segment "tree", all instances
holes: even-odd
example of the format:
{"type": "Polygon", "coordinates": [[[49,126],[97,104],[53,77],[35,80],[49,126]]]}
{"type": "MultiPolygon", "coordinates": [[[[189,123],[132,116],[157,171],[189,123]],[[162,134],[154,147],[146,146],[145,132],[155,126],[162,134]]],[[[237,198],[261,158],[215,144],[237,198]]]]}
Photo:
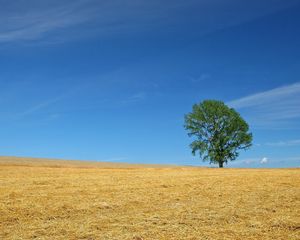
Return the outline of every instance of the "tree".
{"type": "Polygon", "coordinates": [[[241,116],[232,108],[230,108],[220,101],[212,100],[206,100],[193,106],[193,111],[185,116],[185,128],[188,132],[188,136],[197,138],[189,145],[192,149],[192,154],[195,155],[197,150],[204,161],[209,160],[211,163],[218,164],[221,169],[226,162],[235,160],[239,155],[238,151],[242,149],[247,150],[252,144],[252,135],[249,131],[249,126],[241,116]]]}

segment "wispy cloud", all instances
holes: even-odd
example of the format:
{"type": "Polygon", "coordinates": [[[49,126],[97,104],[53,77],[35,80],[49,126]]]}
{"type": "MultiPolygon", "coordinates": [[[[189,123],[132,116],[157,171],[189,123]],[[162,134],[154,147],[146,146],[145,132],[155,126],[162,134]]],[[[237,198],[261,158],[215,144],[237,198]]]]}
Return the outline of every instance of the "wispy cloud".
{"type": "MultiPolygon", "coordinates": [[[[58,118],[61,113],[77,112],[86,111],[93,111],[97,109],[99,109],[104,106],[103,105],[102,103],[109,104],[113,106],[117,105],[120,106],[125,106],[133,104],[145,100],[146,96],[146,93],[142,92],[138,92],[138,93],[132,95],[126,98],[119,100],[118,101],[114,100],[103,99],[103,103],[102,101],[100,105],[95,105],[91,104],[85,107],[79,107],[78,109],[67,111],[61,111],[55,110],[57,111],[49,116],[52,120],[58,118]]],[[[51,107],[53,105],[69,97],[73,94],[77,92],[79,88],[75,88],[63,94],[38,103],[37,104],[32,106],[20,113],[15,115],[15,118],[21,118],[29,116],[33,114],[36,114],[46,109],[51,107]]]]}
{"type": "Polygon", "coordinates": [[[251,1],[247,4],[240,4],[238,0],[229,0],[225,2],[220,0],[202,1],[193,0],[183,1],[176,0],[170,1],[166,1],[162,4],[161,0],[145,1],[118,0],[112,1],[82,0],[45,0],[41,1],[31,0],[14,0],[1,2],[0,15],[0,43],[8,42],[40,40],[47,38],[48,42],[54,39],[77,37],[92,34],[108,34],[124,32],[139,32],[148,31],[157,27],[162,27],[179,23],[182,24],[182,18],[177,17],[188,12],[195,15],[191,20],[198,22],[199,28],[199,34],[206,34],[221,29],[242,23],[287,7],[293,4],[295,4],[296,0],[291,0],[287,3],[279,0],[274,0],[272,5],[256,0],[251,1]],[[89,24],[81,28],[61,35],[61,32],[82,24],[89,24]]]}
{"type": "Polygon", "coordinates": [[[143,101],[146,97],[146,93],[144,92],[140,92],[136,93],[130,96],[122,102],[125,103],[133,103],[143,101]]]}
{"type": "MultiPolygon", "coordinates": [[[[50,107],[55,104],[66,99],[79,92],[88,86],[84,85],[80,85],[82,86],[74,86],[71,88],[65,91],[59,95],[53,97],[43,101],[38,102],[34,105],[19,113],[14,117],[19,118],[20,118],[28,116],[39,112],[50,107]]],[[[50,116],[50,118],[54,119],[59,117],[59,113],[55,112],[57,113],[52,113],[50,116]]]]}
{"type": "Polygon", "coordinates": [[[19,114],[18,113],[18,117],[24,117],[28,115],[33,114],[36,112],[48,107],[53,104],[61,100],[66,96],[62,95],[45,101],[38,104],[30,108],[19,114]]]}
{"type": "Polygon", "coordinates": [[[7,42],[23,40],[29,40],[38,39],[47,33],[56,30],[67,28],[90,20],[95,14],[91,14],[91,9],[84,8],[83,1],[76,1],[59,3],[58,1],[53,1],[53,3],[48,6],[45,4],[40,4],[30,1],[25,5],[18,1],[20,5],[14,4],[12,6],[8,3],[7,9],[0,11],[1,15],[0,20],[0,42],[7,42]],[[2,11],[8,11],[5,13],[2,11]]]}
{"type": "Polygon", "coordinates": [[[286,98],[291,98],[295,95],[299,97],[300,97],[300,83],[296,83],[291,85],[281,87],[266,91],[258,93],[248,96],[235,100],[228,102],[229,105],[235,108],[242,108],[249,107],[258,106],[266,104],[274,103],[274,99],[276,101],[286,100],[286,98]]]}
{"type": "Polygon", "coordinates": [[[207,80],[211,79],[211,75],[207,73],[204,73],[199,76],[197,77],[189,77],[189,80],[192,82],[196,83],[203,82],[207,80]]]}
{"type": "Polygon", "coordinates": [[[265,144],[266,146],[277,147],[281,147],[296,146],[300,146],[300,139],[296,139],[296,140],[283,141],[273,142],[269,142],[265,144]]]}
{"type": "Polygon", "coordinates": [[[300,82],[293,84],[277,88],[247,96],[242,98],[231,101],[226,104],[234,108],[243,110],[247,110],[247,114],[252,122],[256,125],[268,126],[281,125],[288,125],[291,120],[300,119],[300,82]]]}
{"type": "Polygon", "coordinates": [[[155,23],[154,19],[160,19],[165,17],[158,9],[162,7],[157,3],[151,3],[147,1],[143,2],[129,1],[113,1],[81,0],[61,0],[63,1],[53,0],[37,1],[31,0],[25,1],[17,0],[13,2],[7,2],[0,10],[0,43],[21,41],[44,40],[47,38],[47,42],[58,41],[63,35],[68,39],[75,35],[82,37],[91,33],[104,34],[109,35],[116,32],[129,31],[138,28],[143,31],[143,24],[149,27],[155,23]],[[83,24],[89,24],[81,28],[78,28],[79,31],[69,31],[73,27],[77,27],[83,24]],[[61,32],[69,30],[66,35],[61,32]]]}

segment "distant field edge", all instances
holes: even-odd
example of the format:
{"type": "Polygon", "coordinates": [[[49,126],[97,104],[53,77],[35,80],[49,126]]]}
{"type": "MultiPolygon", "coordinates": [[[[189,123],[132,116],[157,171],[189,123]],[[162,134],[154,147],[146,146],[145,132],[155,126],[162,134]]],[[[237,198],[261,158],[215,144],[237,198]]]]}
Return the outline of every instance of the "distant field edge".
{"type": "Polygon", "coordinates": [[[135,168],[179,168],[183,167],[190,168],[194,166],[184,166],[172,164],[138,164],[132,163],[110,162],[106,161],[86,160],[88,161],[82,160],[61,159],[49,158],[30,157],[8,156],[0,156],[0,166],[9,166],[40,167],[44,167],[61,168],[65,167],[84,168],[108,168],[106,169],[115,168],[128,168],[126,169],[135,168]]]}
{"type": "MultiPolygon", "coordinates": [[[[160,164],[149,164],[135,163],[113,162],[106,161],[88,160],[77,160],[65,159],[47,158],[31,157],[9,156],[0,156],[0,167],[3,166],[36,167],[62,168],[87,168],[110,169],[130,169],[151,168],[155,168],[160,169],[165,168],[198,169],[220,169],[217,167],[209,167],[192,165],[160,164]]],[[[229,166],[222,169],[232,170],[255,170],[253,169],[260,170],[278,170],[282,169],[299,170],[300,168],[297,167],[291,168],[233,168],[229,166]]]]}

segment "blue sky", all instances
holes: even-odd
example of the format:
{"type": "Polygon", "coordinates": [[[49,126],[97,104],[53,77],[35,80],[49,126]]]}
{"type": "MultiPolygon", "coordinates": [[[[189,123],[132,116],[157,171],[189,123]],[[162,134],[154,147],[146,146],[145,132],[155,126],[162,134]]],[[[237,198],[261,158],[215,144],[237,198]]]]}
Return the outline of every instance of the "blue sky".
{"type": "Polygon", "coordinates": [[[300,167],[300,14],[300,0],[274,0],[243,2],[237,0],[185,1],[140,1],[52,0],[20,0],[12,1],[0,0],[0,120],[1,124],[0,155],[41,157],[124,162],[208,165],[192,155],[188,145],[191,141],[183,127],[185,114],[191,111],[192,105],[205,99],[218,99],[237,109],[249,123],[254,136],[254,145],[249,151],[243,152],[236,161],[230,163],[228,167],[300,167]]]}

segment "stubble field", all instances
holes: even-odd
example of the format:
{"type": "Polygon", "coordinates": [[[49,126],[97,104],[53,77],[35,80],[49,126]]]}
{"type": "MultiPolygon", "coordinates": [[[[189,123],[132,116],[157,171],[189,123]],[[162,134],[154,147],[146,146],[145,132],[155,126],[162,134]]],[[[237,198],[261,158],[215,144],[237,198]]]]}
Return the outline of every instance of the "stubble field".
{"type": "Polygon", "coordinates": [[[217,169],[168,166],[89,163],[33,159],[6,158],[2,157],[0,161],[0,239],[118,239],[126,240],[159,239],[259,239],[300,239],[300,169],[217,169]]]}

